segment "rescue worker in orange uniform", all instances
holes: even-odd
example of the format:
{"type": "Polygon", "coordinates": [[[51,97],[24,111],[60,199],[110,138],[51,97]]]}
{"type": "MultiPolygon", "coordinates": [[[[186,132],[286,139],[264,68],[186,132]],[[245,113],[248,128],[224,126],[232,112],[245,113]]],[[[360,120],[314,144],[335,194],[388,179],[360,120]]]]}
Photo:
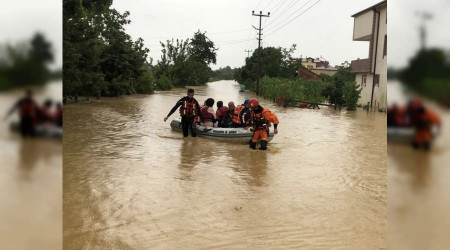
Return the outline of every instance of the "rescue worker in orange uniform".
{"type": "Polygon", "coordinates": [[[425,108],[422,103],[416,100],[414,104],[415,108],[412,112],[413,113],[411,119],[412,124],[415,128],[416,132],[415,137],[413,143],[413,147],[417,149],[422,147],[426,150],[429,150],[432,139],[432,129],[433,125],[438,126],[439,130],[441,125],[441,120],[439,116],[435,113],[429,109],[425,108]]]}
{"type": "Polygon", "coordinates": [[[248,107],[251,109],[252,113],[251,115],[254,132],[252,138],[249,142],[250,148],[255,149],[259,140],[261,145],[259,149],[263,150],[267,150],[268,138],[268,134],[271,123],[273,123],[274,127],[274,134],[278,134],[278,129],[277,129],[279,122],[276,116],[272,114],[270,110],[259,105],[258,99],[251,99],[248,103],[248,107]]]}
{"type": "Polygon", "coordinates": [[[188,129],[191,128],[191,136],[196,138],[196,126],[194,120],[196,116],[200,117],[201,121],[203,121],[203,117],[201,112],[200,107],[197,101],[194,97],[194,90],[188,88],[187,95],[179,100],[164,119],[165,123],[169,117],[175,112],[178,107],[180,107],[179,111],[180,111],[182,130],[183,128],[183,136],[186,137],[188,136],[188,129]]]}

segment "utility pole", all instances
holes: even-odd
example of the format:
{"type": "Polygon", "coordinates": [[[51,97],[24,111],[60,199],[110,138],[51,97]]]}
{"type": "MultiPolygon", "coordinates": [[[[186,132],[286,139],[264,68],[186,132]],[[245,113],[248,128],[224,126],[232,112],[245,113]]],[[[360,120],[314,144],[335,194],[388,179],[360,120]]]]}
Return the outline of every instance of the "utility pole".
{"type": "Polygon", "coordinates": [[[261,41],[262,41],[261,37],[262,33],[261,33],[263,29],[261,28],[262,22],[262,17],[268,17],[270,16],[270,12],[269,11],[267,15],[262,14],[262,11],[258,14],[253,13],[256,11],[252,11],[252,15],[254,16],[258,16],[259,18],[259,28],[257,28],[253,26],[258,32],[258,39],[257,37],[258,43],[258,48],[259,52],[258,59],[258,75],[256,92],[258,96],[260,93],[260,84],[261,66],[261,57],[262,53],[261,48],[261,41]]]}
{"type": "Polygon", "coordinates": [[[421,25],[419,29],[420,29],[421,48],[423,51],[426,47],[426,38],[427,34],[426,32],[425,21],[432,19],[433,15],[430,13],[423,11],[419,12],[416,12],[416,15],[420,17],[419,18],[423,19],[421,25]]]}
{"type": "Polygon", "coordinates": [[[253,51],[251,50],[246,50],[244,51],[248,53],[247,59],[249,57],[249,53],[253,51]]]}

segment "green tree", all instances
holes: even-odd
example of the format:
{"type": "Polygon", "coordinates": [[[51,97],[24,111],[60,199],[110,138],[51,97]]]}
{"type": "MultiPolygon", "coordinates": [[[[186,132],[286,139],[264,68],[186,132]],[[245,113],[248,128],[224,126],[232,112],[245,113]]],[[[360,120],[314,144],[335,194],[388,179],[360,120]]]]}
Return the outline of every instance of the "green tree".
{"type": "Polygon", "coordinates": [[[345,83],[343,87],[343,99],[345,102],[347,106],[347,110],[356,110],[357,102],[360,97],[361,90],[362,90],[358,84],[354,81],[349,81],[345,83]]]}

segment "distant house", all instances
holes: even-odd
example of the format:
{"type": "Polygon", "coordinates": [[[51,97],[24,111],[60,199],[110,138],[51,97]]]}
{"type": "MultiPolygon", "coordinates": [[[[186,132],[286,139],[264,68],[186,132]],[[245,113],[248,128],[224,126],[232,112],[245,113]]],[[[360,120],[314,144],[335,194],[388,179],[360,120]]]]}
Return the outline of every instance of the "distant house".
{"type": "Polygon", "coordinates": [[[313,72],[319,75],[323,73],[331,76],[335,74],[337,72],[337,68],[329,65],[329,62],[325,60],[322,60],[319,58],[305,57],[307,58],[300,58],[300,60],[303,66],[313,72]]]}
{"type": "Polygon", "coordinates": [[[313,71],[306,68],[302,68],[302,67],[298,69],[298,77],[305,79],[320,80],[322,81],[323,80],[321,76],[316,73],[313,72],[313,71]]]}
{"type": "Polygon", "coordinates": [[[358,104],[365,105],[369,104],[370,108],[377,110],[383,108],[385,109],[387,104],[387,18],[387,1],[382,1],[353,15],[354,20],[353,41],[370,41],[368,58],[355,60],[351,62],[351,71],[356,74],[356,81],[362,88],[361,97],[358,101],[358,104]]]}

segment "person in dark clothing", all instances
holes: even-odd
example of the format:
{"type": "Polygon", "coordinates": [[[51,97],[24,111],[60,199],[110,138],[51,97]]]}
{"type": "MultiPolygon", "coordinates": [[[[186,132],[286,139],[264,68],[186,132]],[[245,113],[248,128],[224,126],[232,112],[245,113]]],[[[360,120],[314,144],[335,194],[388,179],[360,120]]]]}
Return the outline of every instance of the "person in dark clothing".
{"type": "Polygon", "coordinates": [[[234,114],[235,107],[234,102],[230,101],[228,104],[228,111],[224,116],[222,119],[222,127],[224,128],[228,128],[232,127],[233,123],[232,119],[234,114]]]}
{"type": "Polygon", "coordinates": [[[4,120],[5,120],[11,115],[19,108],[20,122],[20,128],[22,136],[35,136],[35,125],[37,117],[37,105],[34,100],[32,96],[32,90],[26,90],[26,96],[18,100],[15,104],[9,111],[6,116],[4,120]]]}
{"type": "Polygon", "coordinates": [[[54,121],[57,126],[62,127],[63,121],[63,111],[62,104],[58,102],[56,105],[56,110],[53,116],[54,121]]]}
{"type": "Polygon", "coordinates": [[[169,117],[180,107],[179,112],[180,110],[181,121],[183,132],[183,136],[187,138],[189,128],[191,128],[191,136],[194,137],[196,136],[196,129],[194,120],[196,116],[199,116],[202,122],[204,121],[199,105],[197,101],[194,97],[194,90],[188,88],[187,95],[179,100],[164,119],[165,123],[169,117]]]}
{"type": "Polygon", "coordinates": [[[223,120],[226,115],[227,115],[228,111],[228,107],[224,106],[222,101],[218,101],[217,104],[216,118],[218,122],[218,127],[223,127],[223,120]]]}
{"type": "Polygon", "coordinates": [[[244,103],[242,104],[243,108],[241,109],[240,114],[241,123],[243,127],[247,127],[251,125],[251,112],[249,107],[248,106],[249,99],[246,99],[244,103]]]}

